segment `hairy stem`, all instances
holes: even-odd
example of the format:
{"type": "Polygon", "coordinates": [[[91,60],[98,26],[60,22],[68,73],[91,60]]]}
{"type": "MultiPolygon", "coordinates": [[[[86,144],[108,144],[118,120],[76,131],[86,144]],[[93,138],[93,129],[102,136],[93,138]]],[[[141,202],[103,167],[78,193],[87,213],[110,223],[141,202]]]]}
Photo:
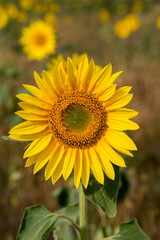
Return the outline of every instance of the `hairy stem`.
{"type": "Polygon", "coordinates": [[[86,240],[88,239],[87,235],[86,220],[86,205],[85,196],[83,192],[82,185],[80,185],[79,194],[79,200],[80,210],[80,214],[79,218],[80,222],[81,234],[80,232],[81,240],[86,240]]]}

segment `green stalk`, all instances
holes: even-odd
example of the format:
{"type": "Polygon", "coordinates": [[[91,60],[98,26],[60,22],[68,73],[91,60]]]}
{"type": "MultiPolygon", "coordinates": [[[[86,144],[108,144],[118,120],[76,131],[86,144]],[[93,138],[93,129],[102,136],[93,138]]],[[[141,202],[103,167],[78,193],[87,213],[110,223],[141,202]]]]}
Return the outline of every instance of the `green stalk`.
{"type": "Polygon", "coordinates": [[[86,205],[85,196],[83,192],[82,185],[80,185],[79,192],[79,200],[80,216],[79,214],[80,226],[81,230],[80,234],[81,240],[86,240],[88,239],[87,235],[86,222],[86,205]]]}

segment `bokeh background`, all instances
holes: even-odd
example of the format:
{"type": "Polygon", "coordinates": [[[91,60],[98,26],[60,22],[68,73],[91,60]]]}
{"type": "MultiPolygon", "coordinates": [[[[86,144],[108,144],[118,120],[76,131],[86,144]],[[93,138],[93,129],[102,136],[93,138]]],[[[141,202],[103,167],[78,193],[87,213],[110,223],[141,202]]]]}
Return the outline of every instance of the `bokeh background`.
{"type": "MultiPolygon", "coordinates": [[[[61,54],[66,58],[74,53],[80,54],[87,53],[89,58],[93,58],[96,64],[103,66],[111,62],[113,66],[113,72],[123,70],[123,74],[117,79],[118,86],[131,85],[134,97],[129,107],[139,111],[139,115],[134,120],[140,125],[140,129],[134,132],[128,132],[138,147],[138,152],[134,153],[135,158],[126,157],[127,168],[122,170],[122,177],[118,202],[118,212],[116,218],[108,219],[101,211],[90,203],[89,210],[89,227],[91,239],[96,234],[102,229],[105,237],[106,231],[106,221],[111,233],[117,230],[119,224],[136,217],[140,225],[152,240],[160,240],[160,189],[159,185],[160,175],[160,52],[160,1],[148,0],[68,0],[55,1],[51,0],[0,0],[0,7],[0,132],[1,136],[7,136],[9,129],[13,126],[21,122],[20,118],[13,113],[19,109],[15,95],[23,91],[22,84],[34,84],[33,71],[41,72],[51,60],[61,54]],[[27,57],[23,52],[22,47],[19,42],[22,33],[22,29],[38,19],[48,21],[54,29],[57,40],[55,53],[39,61],[29,61],[27,57]]],[[[25,161],[22,157],[26,144],[7,140],[3,137],[0,141],[0,240],[14,240],[25,208],[32,205],[43,204],[51,211],[75,202],[77,198],[77,194],[72,182],[72,178],[65,183],[61,178],[53,187],[50,181],[44,182],[44,171],[42,170],[34,176],[32,175],[33,167],[24,169],[25,161]]]]}

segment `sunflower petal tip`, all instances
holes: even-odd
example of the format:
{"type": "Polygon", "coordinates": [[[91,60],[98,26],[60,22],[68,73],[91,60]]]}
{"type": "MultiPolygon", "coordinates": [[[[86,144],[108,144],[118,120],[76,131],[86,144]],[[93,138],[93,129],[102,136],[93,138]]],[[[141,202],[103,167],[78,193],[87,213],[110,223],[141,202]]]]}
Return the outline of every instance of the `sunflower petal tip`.
{"type": "Polygon", "coordinates": [[[35,79],[39,78],[39,74],[35,71],[34,72],[34,77],[35,79]]]}
{"type": "Polygon", "coordinates": [[[77,189],[78,191],[79,185],[80,184],[75,184],[75,186],[77,189]]]}
{"type": "Polygon", "coordinates": [[[67,62],[72,62],[72,60],[69,56],[67,59],[67,62]]]}
{"type": "Polygon", "coordinates": [[[28,155],[28,151],[26,150],[23,155],[23,159],[28,158],[26,157],[30,157],[28,155]]]}

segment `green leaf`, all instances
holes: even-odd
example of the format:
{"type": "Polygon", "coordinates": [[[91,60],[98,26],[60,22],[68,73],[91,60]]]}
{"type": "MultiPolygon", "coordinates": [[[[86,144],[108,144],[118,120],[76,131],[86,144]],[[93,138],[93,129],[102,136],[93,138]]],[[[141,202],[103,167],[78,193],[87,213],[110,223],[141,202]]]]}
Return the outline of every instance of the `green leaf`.
{"type": "MultiPolygon", "coordinates": [[[[77,202],[77,204],[65,207],[61,209],[54,212],[55,213],[59,215],[63,215],[70,219],[74,222],[76,222],[78,220],[79,216],[79,205],[77,202]]],[[[55,227],[61,224],[66,223],[66,220],[68,223],[68,220],[64,218],[58,218],[56,223],[55,226],[55,227]]]]}
{"type": "Polygon", "coordinates": [[[54,227],[56,228],[67,223],[73,224],[71,225],[76,228],[77,225],[74,222],[78,219],[79,209],[78,204],[75,205],[66,207],[54,212],[54,213],[49,212],[43,205],[38,205],[26,208],[21,224],[16,240],[32,240],[30,239],[39,240],[46,240],[48,236],[54,227]]]}
{"type": "Polygon", "coordinates": [[[102,185],[98,182],[96,180],[92,174],[90,177],[89,184],[87,188],[87,189],[82,188],[87,199],[89,200],[100,207],[106,214],[108,217],[112,218],[116,216],[117,209],[116,208],[117,199],[119,183],[120,178],[119,167],[115,166],[114,165],[115,175],[115,179],[114,181],[110,179],[105,175],[104,178],[104,185],[102,185]]]}
{"type": "Polygon", "coordinates": [[[35,206],[34,206],[26,208],[21,224],[19,231],[17,235],[17,240],[32,240],[30,239],[39,240],[46,240],[54,225],[56,221],[57,220],[55,216],[51,213],[42,205],[37,205],[35,206]]]}
{"type": "Polygon", "coordinates": [[[103,240],[149,240],[148,236],[145,234],[138,224],[137,220],[136,219],[132,219],[131,221],[127,223],[123,223],[120,225],[120,229],[118,233],[117,234],[112,236],[108,238],[104,238],[103,240]]]}
{"type": "MultiPolygon", "coordinates": [[[[65,223],[68,223],[67,219],[63,218],[58,218],[56,223],[54,227],[55,227],[54,233],[57,238],[57,240],[72,240],[77,239],[76,236],[76,234],[71,227],[73,224],[71,226],[65,223]]],[[[68,206],[57,211],[54,213],[58,214],[66,216],[66,217],[71,219],[74,223],[78,220],[79,216],[79,204],[74,204],[76,205],[68,206]]]]}
{"type": "Polygon", "coordinates": [[[65,223],[62,224],[64,225],[61,225],[57,226],[55,230],[54,231],[54,239],[57,240],[73,240],[77,239],[76,236],[75,232],[73,230],[70,225],[69,225],[65,223]]]}

